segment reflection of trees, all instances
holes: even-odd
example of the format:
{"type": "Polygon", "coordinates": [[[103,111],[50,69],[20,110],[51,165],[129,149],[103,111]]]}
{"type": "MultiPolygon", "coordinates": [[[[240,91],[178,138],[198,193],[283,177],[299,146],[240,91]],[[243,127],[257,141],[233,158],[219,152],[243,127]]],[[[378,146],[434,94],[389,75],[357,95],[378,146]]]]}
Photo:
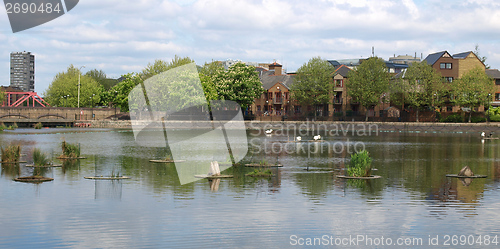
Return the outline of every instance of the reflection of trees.
{"type": "Polygon", "coordinates": [[[19,177],[21,174],[21,168],[19,164],[17,162],[16,164],[2,163],[1,166],[1,175],[7,178],[11,178],[13,179],[19,177]]]}

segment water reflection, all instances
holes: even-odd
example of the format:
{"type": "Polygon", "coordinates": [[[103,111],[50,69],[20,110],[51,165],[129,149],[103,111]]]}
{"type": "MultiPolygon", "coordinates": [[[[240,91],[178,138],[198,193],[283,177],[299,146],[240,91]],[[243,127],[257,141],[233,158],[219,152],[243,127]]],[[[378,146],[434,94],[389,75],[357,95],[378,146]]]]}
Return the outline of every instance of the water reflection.
{"type": "MultiPolygon", "coordinates": [[[[298,144],[287,142],[287,136],[252,136],[251,149],[240,166],[228,168],[223,173],[235,176],[229,179],[201,180],[182,185],[178,175],[180,169],[192,175],[188,164],[150,163],[149,159],[162,159],[167,153],[163,148],[147,148],[136,145],[131,132],[110,132],[88,133],[0,135],[0,143],[9,143],[14,140],[25,145],[24,152],[34,147],[43,147],[45,151],[60,151],[60,137],[64,136],[70,142],[80,142],[86,160],[60,161],[63,166],[38,173],[54,177],[54,182],[38,185],[34,194],[32,185],[13,183],[12,178],[33,174],[34,170],[21,165],[1,164],[0,193],[0,220],[5,226],[0,227],[0,246],[33,245],[23,239],[32,237],[31,243],[45,242],[48,247],[101,247],[105,245],[132,247],[201,247],[235,248],[244,246],[281,248],[290,246],[286,240],[292,233],[307,236],[319,236],[325,233],[338,235],[361,234],[392,236],[426,236],[434,234],[500,233],[500,224],[496,217],[500,210],[500,180],[499,140],[482,143],[474,134],[421,134],[389,133],[378,136],[352,136],[326,137],[324,142],[298,144]],[[373,180],[345,180],[335,177],[344,174],[349,155],[348,151],[321,150],[321,145],[346,144],[348,139],[352,142],[363,142],[373,158],[373,166],[382,178],[373,180]],[[244,176],[254,168],[244,167],[244,163],[264,161],[283,164],[283,168],[270,168],[275,176],[267,178],[256,178],[244,176]],[[457,174],[467,164],[475,173],[489,176],[470,181],[446,177],[446,174],[457,174]],[[103,181],[83,180],[84,176],[118,174],[132,177],[125,181],[103,181]],[[252,150],[252,147],[271,146],[278,141],[285,150],[267,152],[252,150]],[[40,230],[47,227],[45,239],[38,235],[40,230]],[[218,220],[216,228],[206,220],[218,220]],[[118,201],[88,201],[93,199],[118,201]],[[57,210],[53,208],[55,202],[58,206],[57,210]]],[[[192,145],[189,150],[196,159],[196,151],[210,147],[210,142],[192,145]]]]}

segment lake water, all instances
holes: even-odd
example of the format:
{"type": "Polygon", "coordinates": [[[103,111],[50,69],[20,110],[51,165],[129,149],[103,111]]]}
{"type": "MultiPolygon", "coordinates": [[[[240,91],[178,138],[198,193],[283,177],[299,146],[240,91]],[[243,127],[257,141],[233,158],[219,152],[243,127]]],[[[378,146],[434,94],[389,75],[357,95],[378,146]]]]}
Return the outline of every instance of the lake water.
{"type": "MultiPolygon", "coordinates": [[[[11,143],[21,144],[24,158],[30,161],[32,148],[39,148],[49,155],[59,155],[61,142],[79,143],[85,159],[65,163],[63,167],[47,169],[37,173],[54,178],[54,181],[37,184],[14,182],[13,177],[33,175],[33,169],[22,165],[2,165],[0,180],[0,247],[7,248],[288,248],[310,243],[320,246],[383,248],[389,243],[421,243],[422,247],[455,247],[461,244],[466,248],[497,248],[500,240],[500,140],[481,141],[477,133],[408,133],[382,132],[368,136],[349,134],[325,137],[324,143],[286,143],[292,136],[276,134],[269,136],[254,131],[249,132],[250,150],[242,162],[280,162],[284,167],[272,170],[275,176],[268,178],[253,178],[244,175],[254,169],[246,167],[230,168],[222,173],[235,177],[211,182],[204,178],[181,186],[177,168],[182,164],[150,163],[149,159],[160,159],[165,157],[167,149],[142,147],[135,143],[133,131],[104,129],[51,129],[45,130],[19,129],[0,134],[0,145],[5,146],[11,143]],[[374,173],[383,178],[367,181],[342,180],[335,176],[344,174],[345,161],[348,156],[348,144],[366,148],[373,158],[374,173]],[[444,176],[458,173],[467,164],[475,173],[488,176],[467,182],[444,176]],[[132,179],[111,181],[83,179],[85,176],[106,175],[113,173],[128,176],[132,179]],[[321,151],[321,144],[327,148],[321,151]]],[[[193,155],[211,145],[209,140],[204,144],[192,144],[193,155]]],[[[399,246],[404,249],[415,244],[399,246]]]]}

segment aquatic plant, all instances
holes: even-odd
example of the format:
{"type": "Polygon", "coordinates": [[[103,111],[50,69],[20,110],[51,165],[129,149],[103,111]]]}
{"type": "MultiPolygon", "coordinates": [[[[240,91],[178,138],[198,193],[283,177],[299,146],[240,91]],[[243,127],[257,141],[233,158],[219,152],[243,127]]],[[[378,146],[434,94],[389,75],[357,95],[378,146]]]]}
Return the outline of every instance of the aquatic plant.
{"type": "Polygon", "coordinates": [[[33,128],[38,129],[42,129],[43,128],[43,124],[40,122],[39,122],[33,126],[35,127],[33,128]]]}
{"type": "Polygon", "coordinates": [[[268,165],[268,162],[264,159],[262,160],[258,163],[262,166],[268,165]]]}
{"type": "Polygon", "coordinates": [[[63,141],[62,144],[62,151],[63,155],[61,156],[68,158],[75,158],[80,157],[80,147],[75,144],[66,143],[66,141],[63,141]]]}
{"type": "Polygon", "coordinates": [[[248,175],[246,176],[263,177],[267,177],[272,176],[272,173],[270,169],[263,170],[255,169],[255,170],[245,175],[248,175]]]}
{"type": "Polygon", "coordinates": [[[1,161],[4,162],[18,162],[20,157],[21,146],[19,145],[9,145],[5,150],[2,146],[0,149],[2,154],[1,157],[1,161]]]}
{"type": "Polygon", "coordinates": [[[6,128],[9,130],[13,130],[18,128],[18,126],[16,122],[14,122],[14,123],[6,128]]]}
{"type": "Polygon", "coordinates": [[[42,153],[40,149],[36,148],[35,148],[33,152],[33,157],[34,165],[37,166],[44,166],[49,164],[49,161],[46,154],[42,153]]]}
{"type": "Polygon", "coordinates": [[[368,151],[364,150],[363,151],[352,154],[351,157],[350,164],[347,170],[349,176],[360,177],[366,177],[371,176],[371,165],[372,159],[369,155],[368,151]]]}

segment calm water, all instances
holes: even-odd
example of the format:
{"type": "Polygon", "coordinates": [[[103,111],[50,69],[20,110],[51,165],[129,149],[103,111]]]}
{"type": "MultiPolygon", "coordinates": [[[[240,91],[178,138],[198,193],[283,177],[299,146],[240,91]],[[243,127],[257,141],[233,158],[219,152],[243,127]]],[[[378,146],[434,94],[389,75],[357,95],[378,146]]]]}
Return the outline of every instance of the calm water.
{"type": "MultiPolygon", "coordinates": [[[[125,130],[102,130],[54,129],[39,131],[18,129],[0,134],[0,145],[5,146],[12,142],[21,144],[29,162],[32,148],[40,148],[48,154],[57,156],[61,153],[60,144],[63,139],[71,143],[80,143],[83,156],[88,159],[65,163],[62,168],[48,169],[38,173],[54,178],[54,181],[37,184],[14,182],[13,177],[33,175],[33,169],[20,165],[2,165],[0,180],[0,247],[7,248],[61,247],[82,248],[288,248],[311,239],[331,236],[333,240],[359,236],[375,239],[370,247],[376,247],[377,238],[389,238],[395,243],[398,238],[421,238],[424,247],[429,247],[429,237],[438,239],[439,245],[443,248],[447,235],[500,236],[500,140],[480,142],[478,134],[436,133],[381,133],[370,136],[354,136],[350,134],[326,138],[324,151],[319,150],[321,143],[305,143],[305,150],[295,143],[281,143],[289,138],[281,135],[266,136],[250,132],[251,147],[243,162],[281,162],[285,167],[273,170],[276,176],[268,179],[245,177],[251,168],[230,168],[223,173],[234,174],[234,178],[210,182],[205,179],[181,186],[175,165],[150,163],[149,159],[165,158],[165,149],[140,147],[135,143],[133,133],[125,130]],[[335,177],[343,174],[347,142],[360,146],[364,144],[374,159],[373,166],[383,178],[370,181],[345,181],[335,177]],[[483,174],[489,177],[466,182],[444,176],[457,172],[468,164],[476,174],[483,174]],[[105,175],[112,172],[132,177],[128,180],[112,181],[86,180],[84,176],[105,175]],[[275,148],[275,153],[264,150],[274,145],[287,150],[288,154],[275,148]]],[[[470,244],[464,248],[485,248],[484,244],[480,245],[469,240],[470,244]]],[[[208,146],[193,144],[193,153],[208,146]]],[[[487,248],[496,248],[493,239],[487,248]]],[[[367,246],[361,240],[358,245],[367,246]]]]}

